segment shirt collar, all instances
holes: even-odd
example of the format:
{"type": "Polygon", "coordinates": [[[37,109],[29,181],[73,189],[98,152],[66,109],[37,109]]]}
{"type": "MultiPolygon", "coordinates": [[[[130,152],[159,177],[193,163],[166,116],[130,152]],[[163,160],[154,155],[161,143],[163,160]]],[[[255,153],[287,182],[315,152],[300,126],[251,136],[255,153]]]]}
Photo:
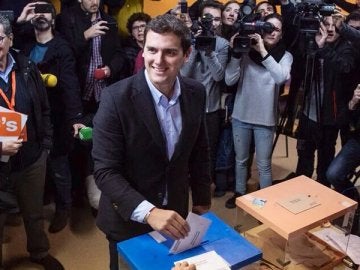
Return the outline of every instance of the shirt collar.
{"type": "Polygon", "coordinates": [[[145,74],[146,81],[150,89],[150,91],[154,100],[157,105],[160,103],[161,99],[165,99],[169,101],[167,102],[170,104],[175,104],[177,101],[181,93],[180,83],[178,77],[176,77],[176,80],[174,84],[174,91],[172,97],[169,99],[154,86],[150,79],[146,70],[146,69],[144,70],[145,74]]]}
{"type": "Polygon", "coordinates": [[[14,59],[10,53],[8,53],[7,66],[4,72],[1,72],[0,70],[0,78],[1,78],[7,83],[8,83],[9,77],[10,72],[11,72],[15,64],[15,60],[14,59]]]}

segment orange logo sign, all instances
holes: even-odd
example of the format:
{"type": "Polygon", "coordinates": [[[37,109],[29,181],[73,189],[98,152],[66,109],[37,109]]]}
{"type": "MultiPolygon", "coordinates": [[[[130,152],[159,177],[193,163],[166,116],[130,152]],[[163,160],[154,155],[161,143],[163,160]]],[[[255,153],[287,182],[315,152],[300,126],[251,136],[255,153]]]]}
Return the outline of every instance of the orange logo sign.
{"type": "Polygon", "coordinates": [[[13,112],[1,112],[0,115],[0,136],[6,136],[4,137],[11,136],[19,136],[21,132],[21,115],[17,113],[13,112]]]}

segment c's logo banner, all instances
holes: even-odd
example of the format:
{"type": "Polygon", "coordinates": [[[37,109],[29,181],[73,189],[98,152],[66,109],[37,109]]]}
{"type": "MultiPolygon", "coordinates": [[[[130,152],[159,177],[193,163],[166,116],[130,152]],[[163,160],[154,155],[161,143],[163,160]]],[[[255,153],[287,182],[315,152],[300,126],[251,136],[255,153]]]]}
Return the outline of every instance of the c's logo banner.
{"type": "Polygon", "coordinates": [[[22,127],[21,123],[22,119],[20,114],[15,112],[0,112],[0,136],[8,137],[13,136],[18,137],[21,133],[22,127]]]}

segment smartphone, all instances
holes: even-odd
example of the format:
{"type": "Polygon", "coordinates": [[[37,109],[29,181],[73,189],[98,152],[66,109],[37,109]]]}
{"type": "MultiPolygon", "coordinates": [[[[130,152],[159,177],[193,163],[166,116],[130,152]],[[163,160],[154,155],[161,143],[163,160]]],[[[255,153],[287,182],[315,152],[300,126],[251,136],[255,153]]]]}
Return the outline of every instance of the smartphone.
{"type": "Polygon", "coordinates": [[[8,19],[10,22],[11,24],[14,20],[14,12],[11,10],[1,10],[0,13],[0,15],[8,19]]]}
{"type": "Polygon", "coordinates": [[[110,29],[117,29],[118,25],[117,27],[117,22],[115,21],[110,21],[112,22],[107,22],[105,25],[110,29]]]}
{"type": "Polygon", "coordinates": [[[37,4],[33,7],[35,7],[34,10],[35,13],[52,13],[53,11],[52,5],[48,4],[37,4]]]}

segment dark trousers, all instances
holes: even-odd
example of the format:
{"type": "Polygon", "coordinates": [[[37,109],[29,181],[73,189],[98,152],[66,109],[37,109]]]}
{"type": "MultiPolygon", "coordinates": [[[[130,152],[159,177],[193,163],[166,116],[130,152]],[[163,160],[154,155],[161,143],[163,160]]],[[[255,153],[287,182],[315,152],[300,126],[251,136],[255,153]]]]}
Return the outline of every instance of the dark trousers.
{"type": "MultiPolygon", "coordinates": [[[[14,184],[15,188],[15,192],[23,219],[27,238],[27,249],[31,257],[36,258],[41,258],[47,255],[49,248],[49,242],[46,234],[44,230],[43,205],[43,196],[46,171],[47,152],[43,151],[41,155],[35,163],[18,172],[12,172],[9,178],[14,184]]],[[[0,213],[0,221],[6,216],[6,213],[0,213]]],[[[4,227],[0,222],[0,229],[2,235],[4,227]]]]}
{"type": "Polygon", "coordinates": [[[315,151],[317,151],[317,160],[318,158],[316,173],[317,171],[317,180],[324,185],[330,186],[330,184],[326,177],[326,172],[335,155],[335,147],[339,129],[334,126],[327,126],[316,123],[304,115],[300,118],[297,144],[298,162],[296,172],[297,175],[304,175],[310,177],[312,177],[314,169],[314,165],[315,151]]]}
{"type": "Polygon", "coordinates": [[[359,202],[359,194],[354,185],[348,178],[348,175],[353,172],[354,172],[357,167],[360,166],[360,142],[354,139],[349,139],[343,147],[336,157],[331,163],[327,171],[327,178],[330,183],[334,186],[335,190],[349,197],[354,200],[359,202]]]}
{"type": "Polygon", "coordinates": [[[216,112],[207,113],[206,116],[206,124],[209,143],[210,151],[211,164],[210,168],[211,178],[212,182],[215,182],[215,170],[217,154],[217,147],[219,139],[220,131],[220,115],[219,111],[214,111],[216,112]]]}
{"type": "Polygon", "coordinates": [[[48,159],[48,170],[52,180],[53,180],[55,185],[56,191],[55,204],[56,202],[56,210],[70,210],[72,201],[72,196],[71,192],[72,184],[72,180],[69,163],[68,156],[66,155],[54,157],[50,155],[48,159]]]}

